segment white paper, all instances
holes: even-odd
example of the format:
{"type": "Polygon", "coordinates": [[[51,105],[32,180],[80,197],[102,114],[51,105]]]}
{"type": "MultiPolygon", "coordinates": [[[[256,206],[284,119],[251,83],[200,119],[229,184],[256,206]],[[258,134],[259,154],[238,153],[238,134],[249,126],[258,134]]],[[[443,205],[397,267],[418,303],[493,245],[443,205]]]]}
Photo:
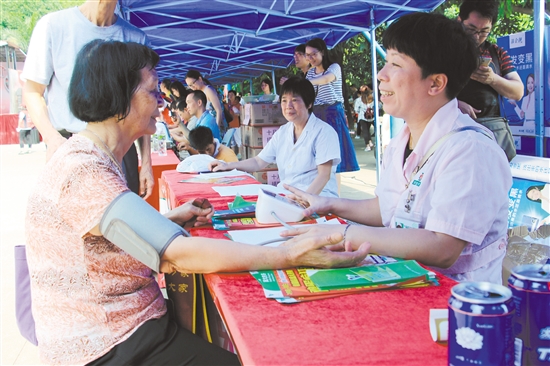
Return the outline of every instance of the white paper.
{"type": "MultiPolygon", "coordinates": [[[[281,194],[287,195],[292,193],[282,188],[281,188],[265,184],[246,184],[248,185],[228,186],[215,186],[211,188],[219,193],[221,197],[230,196],[235,196],[239,195],[244,196],[257,196],[260,188],[276,193],[281,194]]],[[[211,176],[211,174],[207,174],[207,176],[211,176]]]]}
{"type": "MultiPolygon", "coordinates": [[[[234,241],[246,244],[254,245],[258,245],[267,241],[275,240],[279,239],[279,241],[271,244],[267,244],[267,246],[278,246],[286,239],[280,236],[280,232],[287,230],[287,229],[281,226],[279,227],[244,230],[236,230],[228,231],[228,233],[233,240],[234,241]]],[[[339,225],[340,223],[338,219],[332,219],[328,221],[324,218],[320,218],[316,220],[318,224],[332,224],[339,225]]],[[[309,224],[305,225],[291,225],[291,226],[300,228],[314,225],[316,224],[309,224]]]]}
{"type": "Polygon", "coordinates": [[[430,333],[434,342],[448,342],[448,309],[430,309],[429,314],[429,323],[430,333]]]}
{"type": "Polygon", "coordinates": [[[203,173],[199,174],[200,177],[206,179],[224,177],[241,176],[245,175],[254,178],[252,175],[246,172],[235,169],[228,171],[221,171],[213,173],[203,173]]]}

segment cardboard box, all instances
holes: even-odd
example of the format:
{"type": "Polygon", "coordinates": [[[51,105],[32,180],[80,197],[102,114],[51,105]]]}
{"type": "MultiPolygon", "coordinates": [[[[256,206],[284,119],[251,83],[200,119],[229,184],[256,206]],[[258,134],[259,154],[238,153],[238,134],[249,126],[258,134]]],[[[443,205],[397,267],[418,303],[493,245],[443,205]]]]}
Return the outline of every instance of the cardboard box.
{"type": "Polygon", "coordinates": [[[248,103],[241,107],[241,124],[253,126],[262,125],[281,125],[287,122],[282,115],[280,104],[270,104],[260,103],[256,104],[248,103]]]}
{"type": "Polygon", "coordinates": [[[243,145],[256,148],[263,148],[272,137],[275,132],[280,128],[280,125],[276,125],[274,126],[267,126],[263,127],[255,126],[241,126],[241,136],[243,145]]]}
{"type": "MultiPolygon", "coordinates": [[[[255,148],[247,146],[244,146],[244,159],[248,159],[256,157],[262,150],[262,148],[255,148]]],[[[278,168],[275,162],[270,164],[268,164],[264,170],[277,170],[278,168]]]]}
{"type": "Polygon", "coordinates": [[[278,170],[274,170],[270,169],[272,170],[264,170],[252,173],[252,174],[260,183],[264,184],[268,184],[273,186],[277,186],[278,183],[279,185],[280,180],[278,172],[278,170]]]}

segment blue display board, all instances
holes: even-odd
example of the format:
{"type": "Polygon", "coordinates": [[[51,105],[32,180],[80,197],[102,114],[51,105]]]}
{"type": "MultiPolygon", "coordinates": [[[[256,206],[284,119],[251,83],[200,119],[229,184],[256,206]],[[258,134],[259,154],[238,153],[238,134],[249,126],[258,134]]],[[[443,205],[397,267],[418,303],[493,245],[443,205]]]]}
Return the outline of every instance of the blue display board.
{"type": "Polygon", "coordinates": [[[520,77],[524,84],[524,95],[521,100],[516,101],[506,98],[501,98],[502,102],[502,107],[501,114],[507,118],[513,135],[518,136],[535,136],[535,95],[536,91],[535,87],[534,64],[534,31],[528,31],[526,32],[521,32],[498,38],[497,43],[499,46],[507,50],[520,77]]]}
{"type": "Polygon", "coordinates": [[[527,226],[529,231],[533,231],[545,224],[550,224],[550,159],[540,157],[517,155],[510,163],[510,167],[513,178],[513,183],[509,193],[508,226],[510,228],[518,226],[527,226]]]}

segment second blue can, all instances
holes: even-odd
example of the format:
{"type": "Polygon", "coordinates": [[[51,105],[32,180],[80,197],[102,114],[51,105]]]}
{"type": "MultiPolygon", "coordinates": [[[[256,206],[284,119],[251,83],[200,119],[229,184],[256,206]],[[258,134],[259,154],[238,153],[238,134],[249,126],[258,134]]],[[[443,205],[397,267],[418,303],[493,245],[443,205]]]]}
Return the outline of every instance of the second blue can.
{"type": "Polygon", "coordinates": [[[516,315],[514,319],[515,349],[516,365],[550,365],[550,265],[530,264],[514,267],[507,283],[512,291],[516,307],[516,315]]]}
{"type": "Polygon", "coordinates": [[[511,291],[507,287],[486,282],[464,282],[454,286],[451,290],[451,296],[448,302],[449,310],[448,365],[499,365],[510,366],[514,364],[514,343],[512,325],[515,309],[511,291]]]}

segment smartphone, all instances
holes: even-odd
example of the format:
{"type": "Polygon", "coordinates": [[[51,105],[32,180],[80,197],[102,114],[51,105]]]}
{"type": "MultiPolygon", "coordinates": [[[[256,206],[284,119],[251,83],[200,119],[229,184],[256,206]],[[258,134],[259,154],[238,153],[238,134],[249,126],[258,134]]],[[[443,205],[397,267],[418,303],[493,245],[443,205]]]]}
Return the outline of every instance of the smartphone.
{"type": "Polygon", "coordinates": [[[492,59],[489,57],[480,57],[480,66],[489,66],[490,63],[492,59]]]}

